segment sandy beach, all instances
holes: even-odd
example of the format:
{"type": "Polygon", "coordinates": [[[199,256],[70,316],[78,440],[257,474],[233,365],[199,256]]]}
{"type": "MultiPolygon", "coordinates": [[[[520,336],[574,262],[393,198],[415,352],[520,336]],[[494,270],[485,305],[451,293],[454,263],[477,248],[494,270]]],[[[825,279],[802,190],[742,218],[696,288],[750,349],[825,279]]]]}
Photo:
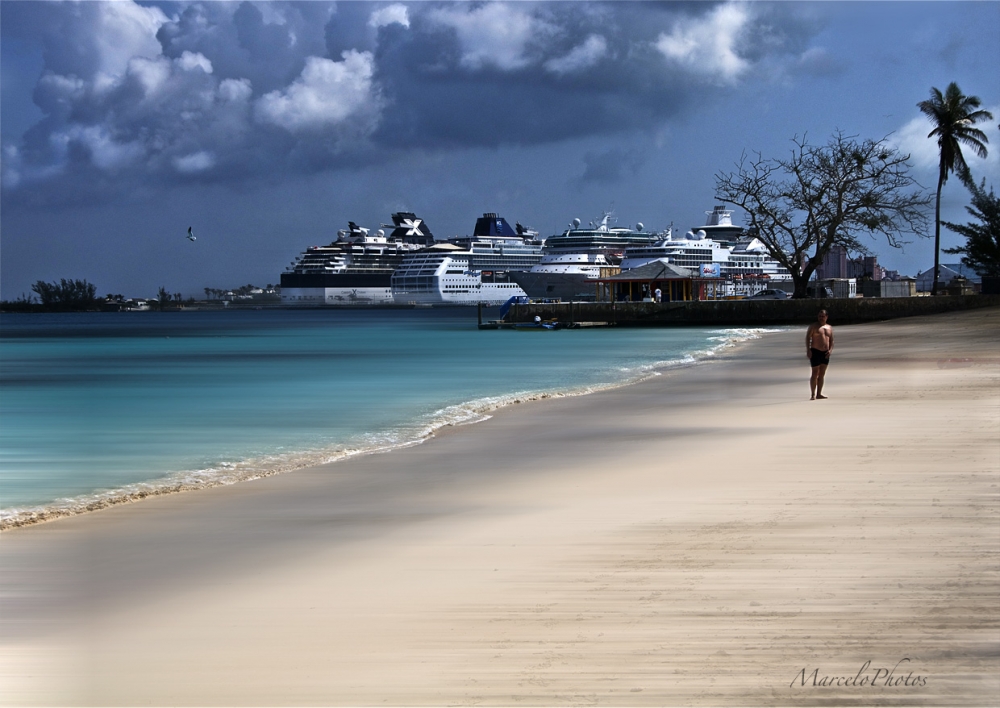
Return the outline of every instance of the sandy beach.
{"type": "Polygon", "coordinates": [[[421,445],[232,486],[167,496],[0,534],[0,702],[5,705],[977,705],[998,705],[1000,693],[1000,311],[993,309],[838,328],[823,401],[810,401],[803,329],[781,332],[724,352],[710,363],[673,371],[623,389],[511,406],[484,423],[450,429],[421,445]]]}

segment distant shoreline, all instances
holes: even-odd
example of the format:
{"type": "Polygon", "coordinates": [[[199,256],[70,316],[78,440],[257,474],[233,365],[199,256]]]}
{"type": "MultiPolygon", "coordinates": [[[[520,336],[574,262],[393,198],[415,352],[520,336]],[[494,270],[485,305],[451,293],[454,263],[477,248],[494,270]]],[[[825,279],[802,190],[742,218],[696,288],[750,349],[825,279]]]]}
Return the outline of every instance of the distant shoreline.
{"type": "MultiPolygon", "coordinates": [[[[581,322],[609,326],[751,326],[795,325],[811,322],[817,309],[827,309],[841,324],[855,324],[1000,306],[1000,295],[983,295],[979,294],[934,297],[750,300],[691,301],[658,303],[646,302],[597,303],[593,302],[551,303],[534,302],[512,307],[506,319],[512,322],[532,322],[536,315],[545,320],[553,319],[566,323],[581,322]]],[[[476,305],[433,305],[392,304],[378,305],[292,306],[274,303],[232,302],[228,305],[215,301],[196,301],[190,304],[131,312],[171,312],[281,310],[302,311],[353,310],[409,310],[425,308],[476,311],[476,305]]],[[[30,312],[0,310],[4,314],[58,314],[54,311],[37,309],[30,312]]],[[[97,314],[108,310],[85,310],[97,314]]],[[[484,307],[483,311],[498,309],[484,307]]]]}

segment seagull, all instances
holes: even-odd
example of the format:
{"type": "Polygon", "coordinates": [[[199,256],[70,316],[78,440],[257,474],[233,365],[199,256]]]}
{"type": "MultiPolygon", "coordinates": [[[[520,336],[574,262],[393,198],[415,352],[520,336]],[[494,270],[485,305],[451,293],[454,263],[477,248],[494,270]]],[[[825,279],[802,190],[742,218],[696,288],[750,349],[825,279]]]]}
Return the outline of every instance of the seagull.
{"type": "Polygon", "coordinates": [[[193,227],[189,227],[187,231],[187,238],[192,242],[196,240],[196,238],[193,233],[193,227]]]}

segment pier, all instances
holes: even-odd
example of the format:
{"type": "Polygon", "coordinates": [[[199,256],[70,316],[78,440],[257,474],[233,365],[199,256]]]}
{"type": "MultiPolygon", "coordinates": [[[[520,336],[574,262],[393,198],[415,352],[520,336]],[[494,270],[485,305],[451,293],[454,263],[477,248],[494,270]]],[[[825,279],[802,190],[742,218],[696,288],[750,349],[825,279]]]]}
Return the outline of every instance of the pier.
{"type": "Polygon", "coordinates": [[[839,324],[853,324],[990,307],[1000,306],[1000,295],[963,295],[955,296],[893,298],[820,298],[812,299],[695,301],[656,303],[652,302],[542,302],[514,303],[502,319],[483,322],[482,306],[478,309],[478,325],[480,329],[512,329],[518,326],[533,323],[536,315],[544,321],[559,322],[567,328],[590,326],[741,326],[752,327],[808,324],[814,320],[818,309],[827,309],[832,322],[839,324]]]}

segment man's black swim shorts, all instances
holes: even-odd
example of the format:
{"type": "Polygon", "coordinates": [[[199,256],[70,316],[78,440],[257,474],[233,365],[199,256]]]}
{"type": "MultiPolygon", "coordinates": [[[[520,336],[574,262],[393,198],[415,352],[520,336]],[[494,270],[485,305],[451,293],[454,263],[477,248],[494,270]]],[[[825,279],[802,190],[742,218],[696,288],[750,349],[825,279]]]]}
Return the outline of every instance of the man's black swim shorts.
{"type": "Polygon", "coordinates": [[[811,366],[816,367],[822,365],[828,364],[830,360],[830,355],[828,351],[819,350],[815,348],[811,348],[811,366]]]}

